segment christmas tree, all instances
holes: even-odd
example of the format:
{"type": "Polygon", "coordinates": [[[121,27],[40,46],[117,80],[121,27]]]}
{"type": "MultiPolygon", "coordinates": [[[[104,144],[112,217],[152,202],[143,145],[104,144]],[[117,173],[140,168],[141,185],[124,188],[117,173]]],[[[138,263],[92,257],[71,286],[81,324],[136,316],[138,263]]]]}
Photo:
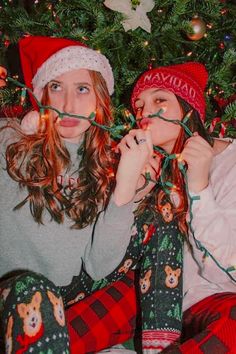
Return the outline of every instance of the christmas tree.
{"type": "MultiPolygon", "coordinates": [[[[54,0],[48,1],[34,0],[2,0],[0,4],[0,65],[8,69],[8,75],[21,80],[21,75],[17,61],[16,49],[14,45],[20,37],[31,34],[36,35],[46,35],[71,38],[84,42],[94,49],[99,50],[109,58],[114,71],[116,85],[113,101],[118,113],[124,107],[129,108],[129,99],[130,91],[135,80],[140,73],[149,67],[181,63],[185,61],[199,61],[205,64],[210,74],[210,78],[207,90],[207,119],[206,124],[214,136],[227,136],[236,137],[236,104],[235,97],[236,77],[235,73],[236,63],[235,41],[236,35],[236,1],[216,0],[203,1],[191,0],[99,0],[54,0]]],[[[2,107],[20,107],[20,98],[21,90],[10,85],[0,91],[0,102],[2,107]]],[[[16,108],[13,113],[17,114],[16,108]]]]}

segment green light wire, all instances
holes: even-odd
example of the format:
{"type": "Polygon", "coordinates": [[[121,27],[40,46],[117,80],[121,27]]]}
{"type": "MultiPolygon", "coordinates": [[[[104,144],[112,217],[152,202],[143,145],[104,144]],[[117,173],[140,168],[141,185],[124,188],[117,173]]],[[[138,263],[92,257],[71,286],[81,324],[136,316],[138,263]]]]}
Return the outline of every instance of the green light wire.
{"type": "MultiPolygon", "coordinates": [[[[41,113],[46,109],[55,111],[60,119],[63,119],[64,116],[81,119],[89,120],[91,124],[96,126],[107,131],[112,135],[118,138],[123,138],[123,136],[114,132],[125,130],[123,125],[115,126],[111,127],[107,126],[97,123],[94,119],[96,115],[93,111],[88,117],[62,112],[51,106],[46,106],[42,105],[40,101],[36,98],[32,90],[11,77],[7,77],[7,80],[18,86],[31,93],[35,100],[39,108],[41,113]]],[[[236,279],[229,272],[236,270],[236,266],[232,266],[225,269],[206,248],[202,245],[200,241],[196,239],[192,226],[193,214],[192,210],[194,201],[198,200],[201,198],[198,196],[191,197],[188,187],[188,184],[186,171],[185,166],[181,161],[178,164],[180,171],[183,175],[185,184],[186,192],[190,202],[189,209],[190,220],[187,223],[190,231],[192,235],[197,248],[202,252],[203,252],[205,256],[209,256],[220,269],[227,274],[232,281],[236,282],[236,279]]],[[[174,154],[170,154],[166,153],[163,149],[157,146],[154,146],[153,149],[163,155],[165,159],[163,164],[162,171],[160,178],[163,188],[167,194],[170,194],[170,190],[166,187],[172,188],[173,184],[168,181],[164,181],[164,174],[167,167],[171,160],[178,159],[178,155],[174,154]]],[[[170,123],[176,124],[181,126],[190,137],[193,135],[193,134],[185,124],[189,119],[192,113],[192,110],[188,112],[185,116],[182,121],[174,119],[167,119],[162,116],[163,109],[161,109],[156,113],[146,117],[152,119],[158,118],[170,123]]],[[[140,191],[146,187],[150,181],[157,184],[160,182],[152,180],[149,173],[146,173],[143,175],[146,180],[144,184],[138,191],[140,191]]],[[[136,119],[129,111],[128,117],[130,118],[131,124],[130,129],[133,128],[137,121],[141,121],[143,119],[136,119]]]]}

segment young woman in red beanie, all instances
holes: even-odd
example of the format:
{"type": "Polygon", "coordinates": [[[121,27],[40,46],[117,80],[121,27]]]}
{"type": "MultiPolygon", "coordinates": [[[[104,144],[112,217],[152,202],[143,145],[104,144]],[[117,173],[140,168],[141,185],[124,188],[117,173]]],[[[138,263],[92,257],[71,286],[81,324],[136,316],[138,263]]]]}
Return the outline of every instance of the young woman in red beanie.
{"type": "MultiPolygon", "coordinates": [[[[234,353],[236,346],[235,332],[236,328],[236,286],[235,265],[236,243],[236,142],[228,139],[212,139],[204,127],[205,113],[205,105],[204,92],[208,76],[203,64],[192,62],[151,69],[142,74],[135,84],[131,98],[131,104],[136,115],[139,128],[150,131],[155,150],[163,162],[160,164],[161,174],[160,184],[140,203],[137,214],[142,217],[143,211],[162,205],[166,215],[180,221],[186,231],[183,265],[183,324],[181,340],[165,349],[164,353],[234,353]]],[[[144,294],[140,292],[144,305],[155,293],[155,288],[163,279],[164,270],[166,274],[166,288],[178,278],[178,272],[173,270],[171,257],[159,265],[157,274],[152,271],[152,264],[146,267],[145,274],[149,271],[149,289],[144,294]]],[[[154,341],[155,332],[149,327],[144,335],[144,352],[158,353],[158,335],[154,341]]],[[[159,252],[166,247],[172,252],[170,240],[166,239],[159,248],[159,252]]],[[[132,145],[133,131],[120,144],[132,145]]],[[[166,331],[166,324],[162,322],[160,330],[166,331]]],[[[169,307],[169,316],[173,316],[173,311],[169,307]]],[[[166,303],[163,296],[160,306],[166,303]]]]}
{"type": "MultiPolygon", "coordinates": [[[[112,122],[110,96],[113,91],[113,75],[108,60],[101,54],[78,42],[66,39],[36,36],[23,37],[19,42],[20,57],[26,86],[32,90],[31,100],[36,110],[29,113],[24,121],[26,134],[16,125],[4,127],[1,132],[0,206],[1,210],[0,219],[1,261],[0,267],[1,323],[1,337],[6,353],[91,353],[125,341],[133,335],[136,306],[132,275],[128,271],[132,263],[121,265],[116,273],[123,278],[104,290],[99,290],[77,305],[89,292],[89,283],[78,277],[82,268],[91,278],[99,280],[94,284],[97,290],[105,285],[98,282],[114,270],[123,259],[130,240],[130,226],[133,221],[133,202],[120,206],[117,196],[123,191],[122,179],[127,177],[121,165],[113,198],[114,176],[116,161],[111,148],[111,140],[108,132],[90,123],[93,118],[98,125],[110,126],[112,122]],[[39,113],[36,100],[47,107],[39,113]],[[27,120],[33,124],[30,129],[27,120]],[[95,117],[89,116],[95,111],[95,117]]],[[[139,175],[152,153],[152,146],[149,132],[140,130],[136,133],[137,139],[149,139],[149,143],[136,147],[136,158],[131,162],[135,168],[135,175],[139,175]]],[[[129,189],[135,191],[135,185],[129,189]]]]}

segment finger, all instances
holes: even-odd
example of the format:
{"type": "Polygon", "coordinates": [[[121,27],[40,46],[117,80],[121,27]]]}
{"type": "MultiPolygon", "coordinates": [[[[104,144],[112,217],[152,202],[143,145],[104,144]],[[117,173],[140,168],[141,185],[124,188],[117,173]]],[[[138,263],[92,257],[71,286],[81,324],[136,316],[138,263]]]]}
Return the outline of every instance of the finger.
{"type": "Polygon", "coordinates": [[[122,145],[126,145],[128,147],[134,149],[132,148],[137,148],[138,146],[138,144],[134,136],[127,134],[122,140],[120,143],[122,145]]]}
{"type": "Polygon", "coordinates": [[[131,130],[129,133],[129,135],[133,137],[136,140],[137,144],[143,145],[142,144],[146,143],[146,138],[145,131],[141,129],[137,129],[135,130],[131,130]]]}
{"type": "Polygon", "coordinates": [[[147,130],[144,130],[147,142],[148,147],[151,154],[153,154],[153,144],[152,140],[151,131],[149,129],[145,129],[147,130]]]}
{"type": "Polygon", "coordinates": [[[119,144],[117,147],[119,150],[121,154],[121,155],[131,149],[125,144],[119,144]]]}
{"type": "Polygon", "coordinates": [[[146,149],[148,147],[150,154],[153,154],[153,145],[152,140],[151,133],[149,129],[143,130],[145,129],[133,129],[129,131],[130,136],[131,135],[134,136],[142,149],[146,149]]]}
{"type": "Polygon", "coordinates": [[[126,137],[125,141],[127,146],[130,148],[137,148],[138,146],[138,144],[135,138],[136,137],[132,137],[134,136],[128,134],[126,137]]]}
{"type": "Polygon", "coordinates": [[[136,131],[136,138],[140,146],[140,147],[144,148],[148,148],[151,155],[153,152],[153,145],[152,141],[151,134],[150,130],[144,130],[140,129],[136,131]],[[141,146],[144,145],[143,147],[141,146]]]}
{"type": "Polygon", "coordinates": [[[136,136],[138,131],[142,131],[142,129],[131,129],[129,132],[130,135],[135,136],[136,136]]]}

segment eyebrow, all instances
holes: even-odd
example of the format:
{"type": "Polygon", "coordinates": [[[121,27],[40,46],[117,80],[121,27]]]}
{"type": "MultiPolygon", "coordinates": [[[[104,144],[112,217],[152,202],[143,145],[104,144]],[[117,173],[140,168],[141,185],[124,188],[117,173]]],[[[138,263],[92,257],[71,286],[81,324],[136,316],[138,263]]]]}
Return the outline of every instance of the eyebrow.
{"type": "MultiPolygon", "coordinates": [[[[150,94],[153,95],[160,91],[163,91],[167,93],[170,91],[165,89],[159,88],[156,89],[150,94]]],[[[134,102],[135,103],[138,101],[143,100],[140,98],[136,98],[134,102]]]]}
{"type": "MultiPolygon", "coordinates": [[[[72,84],[77,85],[86,85],[92,87],[92,84],[88,82],[76,82],[72,84]]],[[[52,79],[49,83],[53,82],[61,84],[62,83],[64,82],[62,81],[61,81],[53,79],[53,81],[52,79]]]]}
{"type": "Polygon", "coordinates": [[[74,85],[83,85],[92,86],[92,84],[88,82],[75,82],[74,85]]]}

